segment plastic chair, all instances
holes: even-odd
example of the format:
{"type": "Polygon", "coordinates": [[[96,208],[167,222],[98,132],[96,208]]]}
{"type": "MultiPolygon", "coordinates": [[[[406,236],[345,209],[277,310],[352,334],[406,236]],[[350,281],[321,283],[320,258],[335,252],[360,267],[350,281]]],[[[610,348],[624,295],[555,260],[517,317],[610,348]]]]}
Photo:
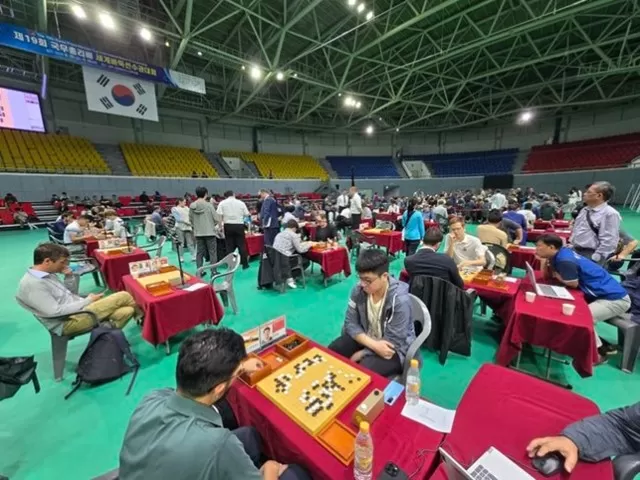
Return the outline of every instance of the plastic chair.
{"type": "Polygon", "coordinates": [[[210,282],[215,292],[220,294],[222,301],[226,308],[230,302],[235,315],[238,311],[233,282],[235,274],[240,264],[240,257],[238,253],[233,252],[225,257],[217,263],[201,267],[197,271],[196,275],[202,278],[202,273],[209,270],[212,276],[210,282]],[[226,267],[226,271],[222,273],[218,273],[219,267],[226,267]],[[222,279],[219,283],[215,284],[216,281],[222,279]]]}
{"type": "MultiPolygon", "coordinates": [[[[503,273],[511,274],[512,270],[511,254],[507,249],[499,245],[490,243],[482,243],[487,247],[488,251],[492,254],[493,258],[493,265],[487,268],[503,273]]],[[[488,261],[489,264],[489,258],[488,261]]]]}
{"type": "Polygon", "coordinates": [[[162,256],[162,250],[164,245],[166,241],[166,236],[158,236],[155,241],[147,245],[139,247],[144,250],[149,254],[155,253],[154,257],[158,258],[162,256]]]}
{"type": "Polygon", "coordinates": [[[401,382],[405,386],[406,380],[412,359],[417,359],[421,367],[422,365],[422,357],[420,354],[420,348],[425,342],[431,331],[431,316],[425,304],[416,295],[409,294],[411,301],[411,314],[417,336],[408,349],[404,364],[401,382]]]}
{"type": "Polygon", "coordinates": [[[304,267],[302,256],[298,254],[289,256],[282,253],[271,246],[266,246],[264,247],[274,272],[274,278],[279,287],[281,294],[286,290],[286,279],[293,276],[293,271],[299,270],[303,284],[303,288],[306,288],[306,280],[304,272],[305,268],[304,267]],[[296,263],[294,265],[291,261],[292,258],[296,259],[296,263]]]}
{"type": "MultiPolygon", "coordinates": [[[[72,339],[90,332],[90,330],[69,336],[58,335],[47,329],[51,337],[52,357],[54,376],[55,381],[60,381],[63,377],[67,351],[68,342],[72,339]]],[[[29,312],[46,328],[44,321],[49,318],[63,321],[68,320],[70,316],[81,314],[88,314],[92,319],[94,328],[99,324],[97,316],[93,312],[82,310],[61,316],[53,317],[41,317],[37,315],[33,309],[21,301],[20,299],[16,298],[19,305],[29,312]]]]}
{"type": "Polygon", "coordinates": [[[632,453],[634,454],[621,455],[613,459],[614,477],[615,480],[633,480],[637,474],[640,474],[640,453],[632,453]]]}
{"type": "Polygon", "coordinates": [[[626,373],[631,373],[633,372],[637,356],[640,349],[640,325],[632,320],[630,314],[626,314],[606,321],[608,323],[617,327],[618,331],[618,343],[623,349],[620,369],[626,373]]]}

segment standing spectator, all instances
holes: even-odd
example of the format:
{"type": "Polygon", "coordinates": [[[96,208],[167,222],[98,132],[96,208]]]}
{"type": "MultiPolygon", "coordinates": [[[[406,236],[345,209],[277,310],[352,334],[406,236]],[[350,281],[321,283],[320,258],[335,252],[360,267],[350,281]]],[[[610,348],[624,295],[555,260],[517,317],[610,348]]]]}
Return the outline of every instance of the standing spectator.
{"type": "Polygon", "coordinates": [[[577,253],[601,264],[614,254],[619,241],[620,219],[619,213],[608,204],[614,193],[614,187],[608,182],[601,181],[593,184],[588,188],[583,197],[585,205],[576,218],[570,242],[577,253]]]}
{"type": "Polygon", "coordinates": [[[261,201],[260,216],[261,223],[264,233],[264,246],[272,246],[276,236],[280,229],[278,219],[278,206],[276,201],[270,194],[268,190],[264,189],[260,189],[259,193],[261,201]]]}
{"type": "Polygon", "coordinates": [[[421,213],[415,209],[417,201],[413,197],[409,202],[408,208],[404,213],[402,217],[403,231],[403,235],[405,246],[405,254],[409,256],[414,254],[425,235],[424,221],[421,213]]]}
{"type": "Polygon", "coordinates": [[[341,194],[337,197],[337,199],[336,203],[339,211],[349,206],[349,197],[346,190],[343,190],[341,194]]]}
{"type": "MultiPolygon", "coordinates": [[[[176,204],[172,209],[172,214],[175,221],[175,229],[178,241],[184,249],[186,247],[190,252],[191,262],[196,256],[195,241],[194,239],[193,230],[190,219],[190,212],[189,207],[186,206],[186,201],[184,198],[180,198],[176,200],[176,204]]],[[[184,250],[182,251],[184,256],[184,250]]]]}
{"type": "Polygon", "coordinates": [[[193,229],[196,242],[196,267],[199,268],[203,266],[205,255],[208,255],[211,264],[217,262],[217,239],[216,234],[219,218],[213,205],[205,199],[209,191],[204,187],[197,187],[195,192],[198,199],[189,206],[189,220],[193,229]]]}
{"type": "Polygon", "coordinates": [[[496,189],[493,195],[489,200],[491,204],[491,209],[497,209],[501,211],[507,206],[507,200],[504,194],[502,194],[500,190],[496,189]]]}
{"type": "Polygon", "coordinates": [[[522,245],[526,245],[527,239],[527,232],[528,224],[527,220],[523,215],[518,212],[518,204],[513,201],[508,204],[508,211],[503,214],[503,218],[510,220],[520,226],[522,230],[522,235],[520,243],[522,245]]]}
{"type": "Polygon", "coordinates": [[[358,188],[353,185],[350,189],[351,199],[350,203],[351,221],[352,229],[356,229],[360,226],[363,209],[362,205],[362,201],[361,197],[358,192],[358,188]]]}
{"type": "Polygon", "coordinates": [[[225,199],[221,201],[216,212],[222,217],[227,253],[231,253],[237,248],[240,254],[243,269],[249,268],[245,236],[244,219],[250,214],[245,203],[235,198],[233,191],[229,190],[224,193],[225,199]]]}

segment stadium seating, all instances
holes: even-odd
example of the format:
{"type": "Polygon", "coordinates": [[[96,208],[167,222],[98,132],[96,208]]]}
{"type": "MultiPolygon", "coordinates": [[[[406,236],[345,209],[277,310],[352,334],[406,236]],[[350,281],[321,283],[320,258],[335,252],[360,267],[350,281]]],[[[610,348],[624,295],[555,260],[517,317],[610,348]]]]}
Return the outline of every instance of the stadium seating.
{"type": "Polygon", "coordinates": [[[218,173],[199,150],[191,148],[167,146],[132,144],[123,143],[120,146],[128,166],[134,176],[181,177],[191,177],[194,171],[199,178],[204,172],[207,177],[218,177],[218,173]]]}
{"type": "Polygon", "coordinates": [[[624,167],[640,155],[640,133],[609,137],[552,145],[536,146],[532,148],[523,167],[523,173],[545,172],[624,167]]]}
{"type": "Polygon", "coordinates": [[[507,174],[512,172],[515,159],[518,153],[518,149],[507,149],[501,150],[470,152],[460,152],[432,155],[428,155],[424,157],[431,170],[434,177],[480,176],[498,174],[507,174]]]}
{"type": "Polygon", "coordinates": [[[328,174],[314,158],[308,155],[295,155],[279,154],[222,151],[220,155],[228,157],[237,157],[246,162],[254,163],[260,175],[266,178],[272,177],[276,179],[296,178],[301,179],[307,179],[305,178],[326,180],[329,178],[328,174]]]}
{"type": "Polygon", "coordinates": [[[0,129],[0,171],[27,172],[101,174],[109,174],[110,170],[106,163],[91,143],[87,139],[65,135],[49,134],[0,129]]]}
{"type": "Polygon", "coordinates": [[[400,176],[392,161],[391,156],[327,156],[326,159],[330,162],[331,166],[340,178],[350,178],[353,168],[353,173],[356,177],[363,178],[379,178],[384,177],[399,178],[400,176]]]}

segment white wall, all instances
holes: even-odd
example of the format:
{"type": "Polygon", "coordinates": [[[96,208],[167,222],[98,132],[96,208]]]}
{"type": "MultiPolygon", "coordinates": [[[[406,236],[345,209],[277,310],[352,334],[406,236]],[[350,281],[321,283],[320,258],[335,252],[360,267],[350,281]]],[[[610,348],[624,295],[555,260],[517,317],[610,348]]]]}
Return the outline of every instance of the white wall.
{"type": "Polygon", "coordinates": [[[625,134],[640,131],[640,105],[627,105],[613,109],[601,110],[591,113],[577,113],[568,116],[566,124],[567,128],[562,137],[563,141],[574,141],[613,135],[625,134]]]}

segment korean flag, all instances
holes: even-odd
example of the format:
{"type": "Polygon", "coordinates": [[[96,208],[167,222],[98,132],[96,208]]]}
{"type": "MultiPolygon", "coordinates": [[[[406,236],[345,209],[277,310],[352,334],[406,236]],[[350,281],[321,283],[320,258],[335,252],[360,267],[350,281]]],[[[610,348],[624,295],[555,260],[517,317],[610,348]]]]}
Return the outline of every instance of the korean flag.
{"type": "Polygon", "coordinates": [[[87,99],[88,109],[93,111],[147,120],[158,121],[158,114],[154,84],[140,79],[89,67],[83,67],[84,82],[87,99]]]}

